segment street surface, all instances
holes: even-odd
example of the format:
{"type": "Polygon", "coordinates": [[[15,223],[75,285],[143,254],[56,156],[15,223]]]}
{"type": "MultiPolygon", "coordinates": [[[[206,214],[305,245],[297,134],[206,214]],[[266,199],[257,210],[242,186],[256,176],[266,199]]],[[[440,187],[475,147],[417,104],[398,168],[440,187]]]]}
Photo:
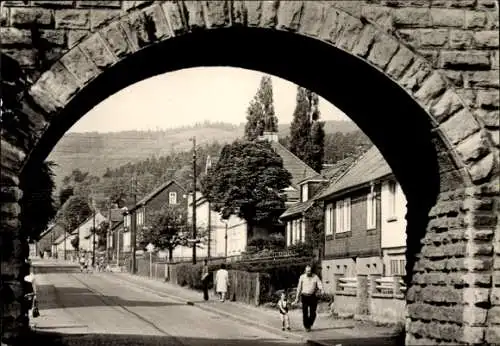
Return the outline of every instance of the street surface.
{"type": "Polygon", "coordinates": [[[80,273],[76,266],[41,262],[36,264],[36,281],[39,288],[40,317],[32,320],[39,342],[60,345],[217,345],[260,345],[264,346],[305,345],[301,342],[292,340],[199,308],[179,301],[115,281],[109,273],[80,273]]]}

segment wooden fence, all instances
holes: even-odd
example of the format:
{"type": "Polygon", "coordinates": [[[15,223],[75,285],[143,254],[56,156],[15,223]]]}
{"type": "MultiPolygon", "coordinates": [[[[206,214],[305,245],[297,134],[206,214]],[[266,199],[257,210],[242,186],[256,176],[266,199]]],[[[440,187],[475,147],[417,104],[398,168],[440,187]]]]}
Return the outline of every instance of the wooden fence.
{"type": "MultiPolygon", "coordinates": [[[[190,288],[198,290],[202,288],[201,277],[202,264],[193,265],[188,263],[167,263],[151,262],[146,258],[138,258],[136,262],[137,268],[136,275],[147,277],[157,280],[164,281],[181,286],[187,286],[190,288]]],[[[242,271],[236,270],[228,270],[229,274],[229,286],[228,299],[249,304],[260,305],[270,294],[270,278],[269,274],[242,271]]],[[[215,275],[214,271],[209,287],[213,286],[215,275]]],[[[126,267],[129,272],[131,270],[130,260],[126,267]]]]}

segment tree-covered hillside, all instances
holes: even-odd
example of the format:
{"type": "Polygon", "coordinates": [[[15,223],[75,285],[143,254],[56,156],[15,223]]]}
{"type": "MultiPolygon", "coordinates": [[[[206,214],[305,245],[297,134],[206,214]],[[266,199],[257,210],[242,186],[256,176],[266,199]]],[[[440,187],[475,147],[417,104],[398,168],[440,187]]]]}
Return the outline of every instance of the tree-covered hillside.
{"type": "MultiPolygon", "coordinates": [[[[220,143],[230,143],[236,139],[242,137],[244,132],[244,124],[238,125],[216,122],[207,122],[173,129],[154,131],[129,131],[109,133],[66,133],[49,155],[48,160],[56,162],[57,166],[53,168],[55,176],[55,182],[58,190],[61,186],[63,177],[70,175],[73,170],[78,169],[84,172],[90,172],[94,175],[100,177],[109,169],[114,169],[124,165],[131,164],[152,157],[159,157],[191,149],[192,144],[188,139],[195,136],[200,145],[210,144],[216,141],[220,143]]],[[[345,134],[357,131],[358,129],[355,124],[349,121],[325,121],[325,130],[326,134],[339,132],[345,134]]],[[[289,124],[280,124],[278,128],[279,136],[284,138],[289,135],[289,124]]],[[[330,154],[326,154],[324,159],[328,160],[330,154]]]]}

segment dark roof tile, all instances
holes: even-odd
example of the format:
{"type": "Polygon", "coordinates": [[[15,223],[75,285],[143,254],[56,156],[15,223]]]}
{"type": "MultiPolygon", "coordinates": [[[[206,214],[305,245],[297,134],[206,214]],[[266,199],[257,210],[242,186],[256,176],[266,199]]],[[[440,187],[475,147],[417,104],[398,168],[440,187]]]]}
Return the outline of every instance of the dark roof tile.
{"type": "Polygon", "coordinates": [[[378,149],[374,145],[354,163],[352,165],[343,175],[336,180],[332,181],[327,188],[326,187],[317,198],[319,199],[323,199],[331,195],[343,193],[341,191],[360,185],[368,183],[371,181],[381,178],[392,173],[391,169],[378,149]]]}

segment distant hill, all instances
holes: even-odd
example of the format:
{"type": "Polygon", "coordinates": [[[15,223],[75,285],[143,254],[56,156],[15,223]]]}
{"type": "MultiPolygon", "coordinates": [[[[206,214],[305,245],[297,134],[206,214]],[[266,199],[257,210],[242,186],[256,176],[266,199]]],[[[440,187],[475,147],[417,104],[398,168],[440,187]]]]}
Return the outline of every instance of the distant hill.
{"type": "MultiPolygon", "coordinates": [[[[47,158],[59,164],[54,170],[56,174],[56,186],[60,188],[63,177],[68,175],[75,169],[91,172],[92,175],[101,176],[105,173],[106,168],[116,168],[127,163],[133,163],[147,158],[153,155],[158,156],[166,155],[172,152],[188,150],[192,148],[192,142],[188,140],[195,135],[197,144],[203,145],[217,141],[221,143],[231,142],[237,138],[242,137],[244,132],[244,124],[238,125],[205,122],[191,126],[172,129],[153,131],[130,131],[106,133],[91,132],[85,133],[66,133],[47,158]]],[[[325,121],[325,133],[332,133],[337,132],[348,133],[358,130],[357,126],[349,121],[325,121]]],[[[279,124],[279,137],[284,137],[289,134],[289,124],[279,124]]]]}

